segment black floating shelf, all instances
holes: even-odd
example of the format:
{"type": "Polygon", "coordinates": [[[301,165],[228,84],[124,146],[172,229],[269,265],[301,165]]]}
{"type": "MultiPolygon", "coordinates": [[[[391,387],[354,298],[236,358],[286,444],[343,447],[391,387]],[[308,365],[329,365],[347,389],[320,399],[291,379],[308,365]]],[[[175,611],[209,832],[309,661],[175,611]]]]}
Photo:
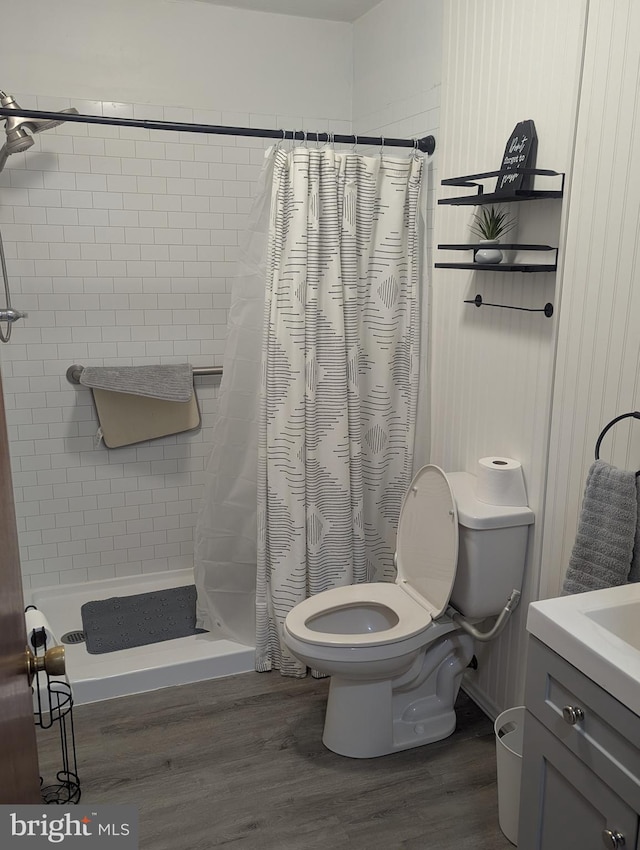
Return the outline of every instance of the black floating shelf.
{"type": "Polygon", "coordinates": [[[561,178],[560,190],[538,189],[516,190],[508,194],[492,192],[484,193],[483,181],[498,177],[503,173],[499,170],[445,179],[440,182],[442,186],[453,186],[477,189],[477,193],[473,195],[438,199],[438,205],[482,205],[548,199],[557,199],[563,197],[564,181],[564,173],[543,169],[519,169],[517,173],[527,175],[537,175],[561,178]]]}
{"type": "MultiPolygon", "coordinates": [[[[493,177],[497,177],[504,172],[499,169],[493,171],[443,179],[441,185],[472,187],[476,185],[475,181],[488,179],[493,177]]],[[[517,174],[532,175],[555,176],[560,176],[564,178],[564,173],[546,169],[528,168],[530,169],[521,168],[517,169],[517,174]]]]}
{"type": "Polygon", "coordinates": [[[556,199],[564,197],[562,190],[531,190],[529,191],[520,191],[510,195],[491,193],[487,194],[481,193],[474,195],[439,199],[437,204],[444,205],[484,205],[493,203],[495,204],[522,201],[527,201],[545,199],[556,199]]]}
{"type": "Polygon", "coordinates": [[[554,272],[558,269],[556,264],[519,264],[515,263],[511,264],[504,263],[496,264],[485,264],[470,262],[472,263],[435,263],[435,268],[452,269],[466,269],[478,271],[513,272],[554,272]]]}
{"type": "MultiPolygon", "coordinates": [[[[557,268],[557,249],[552,246],[536,244],[512,243],[500,243],[496,246],[499,250],[524,251],[555,251],[556,255],[553,263],[507,263],[491,264],[472,262],[439,262],[435,263],[435,268],[462,269],[469,269],[481,271],[516,272],[534,273],[539,272],[555,272],[557,268]]],[[[438,244],[438,249],[456,251],[470,250],[474,251],[488,247],[486,244],[472,243],[468,244],[438,244]]]]}
{"type": "Polygon", "coordinates": [[[438,244],[438,249],[459,251],[466,250],[477,250],[489,247],[495,247],[501,250],[554,251],[557,249],[553,246],[537,244],[511,243],[499,243],[495,245],[488,245],[485,243],[469,243],[465,244],[438,244]]]}

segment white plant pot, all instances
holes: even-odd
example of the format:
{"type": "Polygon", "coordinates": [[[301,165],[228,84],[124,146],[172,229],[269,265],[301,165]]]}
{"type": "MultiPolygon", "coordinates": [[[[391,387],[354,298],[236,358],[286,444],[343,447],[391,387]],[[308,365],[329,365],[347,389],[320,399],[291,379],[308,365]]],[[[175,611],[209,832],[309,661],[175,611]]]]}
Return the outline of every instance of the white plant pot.
{"type": "Polygon", "coordinates": [[[484,247],[477,249],[474,254],[474,262],[480,264],[498,264],[502,262],[503,258],[502,251],[498,248],[499,244],[498,240],[479,240],[479,244],[483,245],[484,247]]]}

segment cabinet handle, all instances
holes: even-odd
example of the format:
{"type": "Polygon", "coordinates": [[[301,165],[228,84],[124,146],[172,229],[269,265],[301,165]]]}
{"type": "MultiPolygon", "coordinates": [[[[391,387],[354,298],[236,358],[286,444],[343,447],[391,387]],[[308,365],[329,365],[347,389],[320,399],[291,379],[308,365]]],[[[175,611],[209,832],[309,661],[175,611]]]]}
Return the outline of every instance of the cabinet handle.
{"type": "Polygon", "coordinates": [[[567,724],[574,725],[584,719],[584,711],[579,707],[567,705],[563,708],[562,712],[563,718],[567,724]]]}
{"type": "Polygon", "coordinates": [[[625,840],[624,835],[616,831],[605,829],[602,833],[602,837],[604,845],[611,850],[616,850],[625,846],[625,840]]]}

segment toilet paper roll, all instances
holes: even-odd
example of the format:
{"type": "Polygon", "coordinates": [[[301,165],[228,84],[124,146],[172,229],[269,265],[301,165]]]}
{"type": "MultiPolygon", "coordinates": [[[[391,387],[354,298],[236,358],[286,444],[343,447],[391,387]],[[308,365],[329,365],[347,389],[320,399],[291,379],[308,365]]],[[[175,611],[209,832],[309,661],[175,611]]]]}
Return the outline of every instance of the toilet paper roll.
{"type": "Polygon", "coordinates": [[[477,469],[476,496],[478,500],[492,505],[525,507],[528,503],[522,467],[519,461],[511,458],[491,456],[479,459],[477,469]]]}
{"type": "Polygon", "coordinates": [[[46,637],[46,647],[49,648],[60,643],[54,634],[47,619],[41,611],[34,607],[29,607],[25,612],[25,622],[27,633],[28,642],[34,654],[41,654],[44,650],[44,637],[46,637]],[[41,633],[44,628],[44,635],[41,633]]]}

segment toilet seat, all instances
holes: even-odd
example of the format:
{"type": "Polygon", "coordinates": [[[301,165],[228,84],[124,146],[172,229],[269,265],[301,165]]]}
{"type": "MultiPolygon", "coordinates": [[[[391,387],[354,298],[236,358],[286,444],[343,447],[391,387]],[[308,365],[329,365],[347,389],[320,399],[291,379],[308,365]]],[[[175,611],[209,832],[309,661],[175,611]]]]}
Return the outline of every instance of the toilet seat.
{"type": "Polygon", "coordinates": [[[421,468],[414,477],[403,500],[398,527],[396,553],[397,583],[436,619],[442,615],[447,608],[456,578],[458,555],[458,519],[456,503],[448,478],[440,467],[430,464],[421,468]]]}
{"type": "Polygon", "coordinates": [[[341,587],[325,591],[307,599],[295,606],[288,614],[286,620],[286,629],[295,638],[306,643],[317,645],[353,647],[372,646],[394,643],[414,636],[427,628],[432,620],[431,614],[398,585],[386,582],[377,582],[341,587]],[[398,622],[389,628],[373,632],[351,633],[338,633],[315,630],[308,625],[314,618],[329,615],[334,612],[363,605],[381,606],[394,614],[398,622]]]}
{"type": "MultiPolygon", "coordinates": [[[[458,548],[458,524],[455,500],[445,473],[436,465],[427,465],[418,471],[410,485],[402,505],[398,527],[396,561],[398,575],[395,584],[384,582],[366,583],[336,588],[322,592],[299,603],[286,616],[285,629],[294,638],[307,644],[337,648],[375,647],[407,640],[427,629],[433,620],[441,616],[447,608],[456,575],[458,548]],[[368,605],[370,614],[376,614],[370,608],[379,607],[378,627],[351,632],[345,629],[329,628],[322,622],[351,608],[361,616],[368,605]],[[318,621],[318,627],[313,627],[314,620],[318,621]]],[[[334,627],[341,617],[335,616],[334,627]]]]}

